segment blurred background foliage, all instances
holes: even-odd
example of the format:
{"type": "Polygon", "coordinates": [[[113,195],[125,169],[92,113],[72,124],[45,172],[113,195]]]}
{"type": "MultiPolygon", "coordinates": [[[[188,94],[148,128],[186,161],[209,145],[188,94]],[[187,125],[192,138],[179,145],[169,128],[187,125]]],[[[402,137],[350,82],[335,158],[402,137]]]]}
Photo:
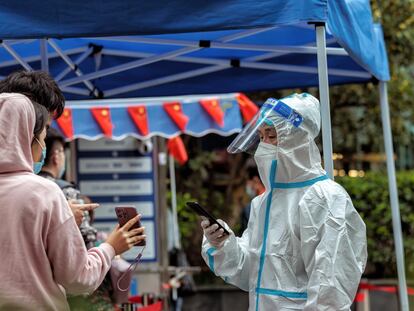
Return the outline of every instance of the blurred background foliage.
{"type": "MultiPolygon", "coordinates": [[[[379,278],[395,277],[397,273],[396,268],[396,262],[393,237],[391,211],[389,201],[388,181],[386,173],[372,172],[366,174],[363,178],[341,177],[336,179],[347,191],[351,197],[356,209],[364,220],[367,228],[368,252],[368,264],[364,274],[368,277],[379,278]]],[[[397,181],[399,192],[399,197],[401,220],[404,237],[404,243],[406,272],[409,278],[414,278],[414,171],[402,171],[397,174],[397,181]]]]}

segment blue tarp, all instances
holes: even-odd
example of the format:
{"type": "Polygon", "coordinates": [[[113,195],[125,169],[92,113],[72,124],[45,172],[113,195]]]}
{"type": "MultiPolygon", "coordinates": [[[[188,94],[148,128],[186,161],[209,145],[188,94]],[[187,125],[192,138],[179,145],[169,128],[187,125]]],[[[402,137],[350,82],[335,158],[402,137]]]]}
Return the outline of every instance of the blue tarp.
{"type": "Polygon", "coordinates": [[[227,0],[223,1],[183,0],[156,0],[150,1],[120,0],[69,0],[21,0],[19,1],[1,1],[0,6],[0,38],[5,39],[53,37],[57,38],[124,35],[135,35],[180,33],[234,29],[254,28],[296,23],[306,21],[327,21],[327,0],[227,0]]]}
{"type": "MultiPolygon", "coordinates": [[[[95,44],[103,47],[101,59],[90,57],[79,65],[83,73],[90,73],[137,60],[140,56],[159,55],[188,47],[197,47],[201,41],[202,47],[195,51],[181,54],[178,58],[156,62],[111,75],[91,80],[104,98],[133,97],[234,92],[317,86],[318,82],[316,55],[309,53],[277,53],[265,49],[280,46],[315,46],[315,28],[308,22],[325,22],[328,30],[327,41],[330,47],[344,47],[350,56],[328,55],[328,65],[331,70],[329,79],[330,85],[365,82],[374,78],[385,81],[389,79],[388,65],[381,28],[373,24],[369,2],[365,0],[281,0],[275,1],[230,0],[225,2],[185,1],[154,1],[146,2],[128,1],[61,1],[16,1],[0,5],[0,39],[33,38],[73,38],[55,41],[63,51],[95,44]],[[247,48],[217,48],[213,45],[247,30],[261,27],[271,27],[263,31],[227,41],[232,44],[242,44],[262,47],[262,51],[254,51],[247,48]],[[124,39],[156,39],[162,41],[178,40],[180,44],[174,45],[114,41],[87,37],[122,35],[124,39]],[[210,61],[221,61],[222,68],[188,78],[170,82],[165,78],[217,66],[210,61]],[[110,92],[130,84],[138,84],[137,88],[122,92],[110,92]],[[267,64],[286,66],[281,70],[262,69],[267,64]],[[253,62],[260,63],[262,70],[248,65],[253,62]],[[335,74],[335,70],[357,73],[355,74],[335,74]],[[114,55],[110,50],[122,51],[124,55],[114,55]],[[156,82],[160,79],[165,80],[152,87],[150,82],[156,82]],[[189,62],[192,57],[197,62],[189,62]]],[[[13,48],[24,56],[29,57],[39,56],[39,42],[13,43],[13,48]]],[[[0,49],[0,75],[4,76],[20,67],[6,62],[12,59],[6,51],[0,49]]],[[[51,58],[50,71],[55,76],[67,66],[61,59],[51,58]]],[[[86,89],[83,84],[64,84],[76,76],[73,72],[60,81],[63,85],[86,89]]],[[[93,98],[87,92],[82,95],[65,92],[68,99],[93,98]]],[[[39,57],[28,64],[36,69],[40,68],[39,57]]],[[[80,53],[74,53],[69,56],[75,60],[80,53]]],[[[49,53],[55,52],[49,46],[49,53]]]]}

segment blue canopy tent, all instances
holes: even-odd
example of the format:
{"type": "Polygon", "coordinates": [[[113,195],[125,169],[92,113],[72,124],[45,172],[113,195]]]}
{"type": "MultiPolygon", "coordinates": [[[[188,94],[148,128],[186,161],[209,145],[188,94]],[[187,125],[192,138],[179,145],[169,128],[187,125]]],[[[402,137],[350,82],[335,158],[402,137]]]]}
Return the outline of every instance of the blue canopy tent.
{"type": "Polygon", "coordinates": [[[216,93],[297,87],[319,86],[321,106],[324,161],[327,172],[333,177],[332,150],[329,105],[329,84],[358,83],[374,79],[379,81],[383,125],[397,261],[402,310],[408,310],[402,239],[386,84],[389,77],[387,60],[381,27],[373,24],[368,0],[267,0],[258,2],[250,0],[229,0],[224,3],[180,0],[172,2],[163,0],[142,3],[130,0],[120,1],[86,1],[74,0],[69,3],[63,0],[49,1],[0,3],[0,36],[2,49],[0,53],[0,76],[23,66],[26,70],[39,69],[48,70],[57,80],[69,99],[176,95],[200,93],[216,93]]]}

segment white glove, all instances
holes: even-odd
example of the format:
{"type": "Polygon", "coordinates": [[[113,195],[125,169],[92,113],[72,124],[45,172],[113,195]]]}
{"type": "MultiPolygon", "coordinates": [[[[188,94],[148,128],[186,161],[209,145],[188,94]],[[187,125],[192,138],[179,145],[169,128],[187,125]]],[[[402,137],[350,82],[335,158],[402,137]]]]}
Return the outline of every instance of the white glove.
{"type": "MultiPolygon", "coordinates": [[[[216,230],[220,227],[216,224],[210,225],[210,224],[209,220],[203,217],[203,221],[201,222],[201,226],[203,229],[204,236],[205,236],[211,246],[215,247],[217,249],[221,248],[224,244],[225,240],[229,238],[229,234],[224,234],[223,235],[224,231],[223,229],[216,230]]],[[[227,224],[226,224],[223,220],[219,219],[217,220],[223,227],[228,228],[227,224]]]]}

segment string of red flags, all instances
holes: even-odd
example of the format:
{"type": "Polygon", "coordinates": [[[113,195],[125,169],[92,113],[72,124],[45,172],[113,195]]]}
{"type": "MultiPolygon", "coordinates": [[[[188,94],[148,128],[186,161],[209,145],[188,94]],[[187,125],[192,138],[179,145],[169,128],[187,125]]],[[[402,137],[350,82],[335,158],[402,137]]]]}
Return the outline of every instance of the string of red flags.
{"type": "Polygon", "coordinates": [[[59,127],[66,138],[71,139],[73,138],[74,134],[73,126],[72,111],[70,108],[65,108],[61,116],[56,120],[59,127]]]}
{"type": "Polygon", "coordinates": [[[143,136],[147,136],[149,133],[148,120],[147,111],[145,106],[131,106],[127,108],[129,115],[140,132],[143,136]]]}
{"type": "Polygon", "coordinates": [[[250,100],[247,96],[241,93],[240,92],[237,96],[237,101],[238,101],[241,113],[246,124],[248,122],[255,116],[259,109],[257,105],[250,100]]]}
{"type": "Polygon", "coordinates": [[[200,103],[203,108],[220,127],[224,127],[224,113],[217,99],[208,99],[204,100],[201,100],[200,103]]]}
{"type": "Polygon", "coordinates": [[[70,102],[62,114],[52,125],[62,133],[68,141],[79,137],[96,139],[103,135],[113,139],[121,139],[127,135],[137,136],[139,138],[146,138],[156,135],[167,137],[174,137],[182,133],[196,136],[214,132],[218,134],[229,135],[240,131],[244,123],[248,122],[258,111],[258,107],[245,95],[238,93],[209,96],[191,95],[180,97],[177,101],[170,98],[160,98],[105,100],[70,102]]]}
{"type": "Polygon", "coordinates": [[[163,106],[165,110],[170,117],[178,127],[181,131],[185,131],[187,125],[189,121],[189,117],[184,114],[182,108],[182,106],[180,102],[171,102],[169,103],[164,103],[163,106]]]}
{"type": "Polygon", "coordinates": [[[113,125],[111,119],[110,109],[106,107],[92,107],[94,108],[90,108],[90,110],[95,120],[98,124],[105,136],[110,137],[108,138],[112,137],[112,135],[113,125]]]}

